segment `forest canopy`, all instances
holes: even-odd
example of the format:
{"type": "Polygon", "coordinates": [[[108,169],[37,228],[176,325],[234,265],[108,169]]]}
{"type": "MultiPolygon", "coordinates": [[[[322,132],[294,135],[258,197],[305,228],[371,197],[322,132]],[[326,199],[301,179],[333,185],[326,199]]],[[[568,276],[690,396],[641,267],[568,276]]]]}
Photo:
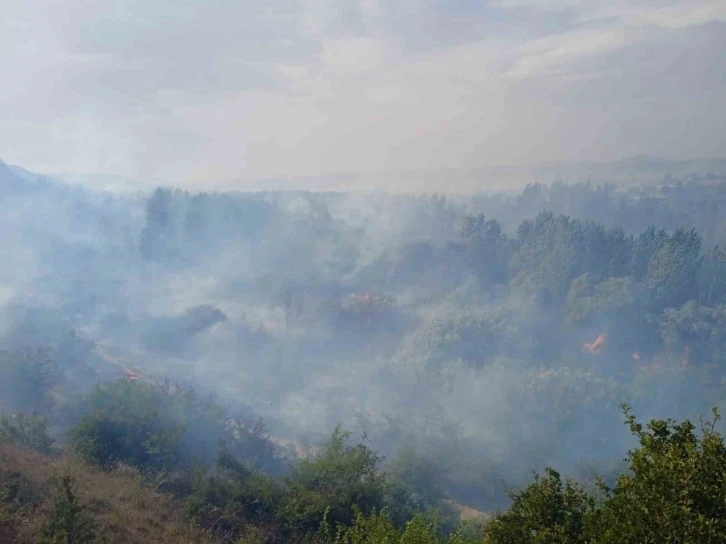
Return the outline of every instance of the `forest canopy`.
{"type": "MultiPolygon", "coordinates": [[[[689,422],[724,403],[726,322],[726,181],[674,181],[624,190],[614,185],[573,184],[529,185],[521,193],[455,196],[277,192],[192,193],[160,187],[147,194],[124,195],[96,192],[59,183],[14,179],[1,185],[5,249],[13,264],[0,277],[0,404],[2,441],[69,459],[99,476],[129,472],[184,506],[184,519],[224,541],[260,538],[414,542],[479,538],[494,542],[642,542],[654,516],[675,516],[655,532],[660,541],[720,541],[720,479],[703,475],[718,468],[721,439],[715,427],[694,428],[689,422]],[[623,432],[620,404],[632,406],[643,426],[625,414],[631,433],[623,432]],[[459,526],[464,512],[480,521],[459,526]],[[674,475],[661,475],[664,466],[674,466],[674,475]]],[[[75,482],[60,479],[49,487],[67,511],[75,512],[75,482]]]]}

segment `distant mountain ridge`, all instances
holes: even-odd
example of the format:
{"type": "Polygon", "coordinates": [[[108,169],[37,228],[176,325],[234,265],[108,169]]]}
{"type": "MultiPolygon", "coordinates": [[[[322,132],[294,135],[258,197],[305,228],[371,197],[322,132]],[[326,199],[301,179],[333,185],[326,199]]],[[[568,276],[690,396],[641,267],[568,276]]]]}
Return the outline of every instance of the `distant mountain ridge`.
{"type": "Polygon", "coordinates": [[[106,191],[120,193],[146,191],[153,190],[157,184],[147,184],[136,181],[126,176],[113,174],[93,173],[86,174],[80,173],[38,173],[17,165],[8,164],[0,160],[0,185],[20,189],[23,185],[26,190],[32,186],[44,185],[63,186],[81,186],[91,190],[102,192],[106,191]]]}
{"type": "MultiPolygon", "coordinates": [[[[314,176],[302,176],[290,178],[238,179],[211,181],[196,190],[233,191],[301,190],[354,192],[361,191],[472,193],[490,190],[518,190],[528,183],[550,183],[554,181],[603,183],[608,182],[625,185],[659,183],[667,176],[682,180],[690,176],[705,176],[711,174],[717,177],[726,177],[726,158],[673,159],[644,155],[637,155],[613,161],[562,161],[542,162],[532,165],[503,165],[471,169],[453,168],[402,171],[393,173],[361,174],[341,172],[314,176]]],[[[84,186],[91,190],[117,192],[140,192],[152,190],[158,183],[142,182],[123,175],[100,173],[66,173],[39,174],[16,165],[8,165],[0,161],[0,183],[45,182],[84,186]]]]}

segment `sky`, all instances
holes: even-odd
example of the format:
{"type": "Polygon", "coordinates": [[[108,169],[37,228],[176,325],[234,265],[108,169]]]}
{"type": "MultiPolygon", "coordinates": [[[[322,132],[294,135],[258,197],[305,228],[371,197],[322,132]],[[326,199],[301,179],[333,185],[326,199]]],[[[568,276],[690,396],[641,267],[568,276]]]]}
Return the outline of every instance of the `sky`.
{"type": "Polygon", "coordinates": [[[507,164],[532,164],[542,161],[607,161],[638,154],[675,158],[726,157],[726,0],[337,0],[113,0],[4,0],[0,31],[0,159],[39,172],[99,172],[193,188],[258,181],[347,175],[385,184],[406,183],[404,172],[467,171],[507,164]]]}

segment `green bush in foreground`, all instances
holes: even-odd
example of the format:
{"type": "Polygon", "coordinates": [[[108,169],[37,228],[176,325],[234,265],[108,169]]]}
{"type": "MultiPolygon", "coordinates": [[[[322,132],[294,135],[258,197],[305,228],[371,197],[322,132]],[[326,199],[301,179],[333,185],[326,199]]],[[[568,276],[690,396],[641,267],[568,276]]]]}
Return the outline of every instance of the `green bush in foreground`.
{"type": "Polygon", "coordinates": [[[506,513],[497,515],[487,526],[486,544],[583,544],[589,541],[586,529],[588,518],[595,510],[595,500],[576,483],[571,481],[562,482],[560,474],[552,469],[547,469],[545,476],[535,475],[535,481],[522,491],[511,493],[513,504],[506,513]]]}
{"type": "Polygon", "coordinates": [[[714,428],[721,417],[715,408],[713,420],[701,424],[700,433],[690,421],[654,420],[645,426],[637,422],[627,406],[622,407],[632,434],[639,439],[639,447],[627,453],[629,471],[619,477],[612,488],[600,483],[603,496],[598,500],[575,483],[568,481],[563,484],[558,473],[550,468],[545,477],[537,476],[534,482],[521,492],[512,494],[513,503],[508,511],[497,515],[487,526],[485,540],[486,544],[581,544],[641,544],[726,543],[726,449],[723,438],[714,428]]]}
{"type": "Polygon", "coordinates": [[[80,502],[77,495],[75,478],[69,474],[64,474],[55,481],[57,496],[53,508],[51,518],[45,527],[43,544],[90,544],[97,542],[98,528],[96,522],[88,515],[84,506],[80,502]]]}
{"type": "Polygon", "coordinates": [[[600,542],[631,544],[653,542],[668,544],[692,542],[705,543],[726,542],[726,448],[723,437],[714,429],[720,418],[717,408],[713,410],[713,420],[706,422],[702,421],[699,434],[689,420],[679,423],[669,419],[651,421],[645,429],[624,406],[624,410],[631,432],[639,439],[640,447],[628,453],[629,473],[621,475],[613,489],[605,489],[606,498],[597,518],[600,542]]]}
{"type": "Polygon", "coordinates": [[[321,524],[318,534],[320,540],[325,544],[465,544],[472,541],[465,538],[462,531],[457,532],[447,538],[440,539],[436,524],[423,514],[419,514],[414,517],[401,529],[397,528],[386,509],[380,512],[374,511],[366,517],[358,508],[354,508],[354,516],[351,525],[337,524],[335,530],[328,520],[327,511],[321,524]]]}
{"type": "MultiPolygon", "coordinates": [[[[338,428],[314,456],[299,461],[285,479],[266,475],[220,439],[215,471],[185,455],[180,438],[187,428],[179,419],[178,399],[162,388],[144,384],[117,383],[99,387],[91,396],[91,409],[71,431],[69,445],[87,461],[106,468],[120,461],[161,473],[173,493],[186,504],[188,514],[203,530],[225,542],[306,542],[320,544],[460,544],[468,541],[489,544],[647,544],[726,543],[726,444],[715,428],[721,417],[715,408],[712,419],[697,427],[689,421],[654,420],[645,425],[638,422],[627,406],[621,405],[628,427],[639,443],[625,458],[629,468],[609,486],[600,480],[598,494],[571,480],[565,480],[551,468],[525,488],[510,493],[512,503],[508,510],[495,515],[482,530],[452,525],[434,464],[412,451],[404,451],[388,465],[388,473],[380,468],[382,458],[364,443],[350,442],[350,434],[338,428]]],[[[76,496],[73,479],[67,476],[57,480],[57,495],[45,533],[46,542],[94,542],[98,531],[76,496]]],[[[53,451],[46,420],[31,415],[0,419],[0,440],[45,452],[53,451]]],[[[24,512],[34,500],[23,481],[8,472],[0,483],[1,513],[24,512]]],[[[193,417],[198,404],[185,404],[193,417]]]]}

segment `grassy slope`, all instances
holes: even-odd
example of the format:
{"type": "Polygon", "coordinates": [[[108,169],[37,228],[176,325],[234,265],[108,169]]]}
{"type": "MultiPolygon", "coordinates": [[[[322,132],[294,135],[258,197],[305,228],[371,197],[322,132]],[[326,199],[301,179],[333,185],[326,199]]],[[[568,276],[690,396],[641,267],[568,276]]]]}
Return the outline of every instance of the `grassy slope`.
{"type": "Polygon", "coordinates": [[[52,504],[51,479],[68,471],[75,476],[78,483],[78,494],[81,501],[95,520],[100,523],[102,533],[110,543],[208,543],[216,542],[187,524],[179,508],[165,495],[157,492],[141,482],[137,475],[131,471],[107,473],[96,470],[74,460],[62,457],[55,459],[5,444],[0,444],[0,499],[10,483],[22,481],[27,491],[24,495],[34,498],[28,506],[11,512],[12,505],[0,503],[0,544],[15,542],[22,543],[38,542],[42,527],[48,518],[52,504]]]}

